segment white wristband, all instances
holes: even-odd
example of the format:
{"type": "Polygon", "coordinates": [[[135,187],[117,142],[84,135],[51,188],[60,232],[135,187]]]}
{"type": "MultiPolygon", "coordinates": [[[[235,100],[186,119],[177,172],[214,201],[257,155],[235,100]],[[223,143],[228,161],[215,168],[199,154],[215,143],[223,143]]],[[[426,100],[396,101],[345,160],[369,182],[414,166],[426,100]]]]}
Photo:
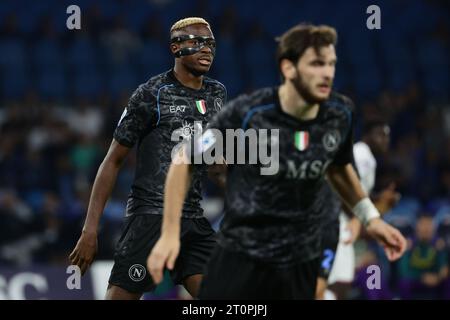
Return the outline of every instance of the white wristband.
{"type": "Polygon", "coordinates": [[[364,226],[366,226],[369,221],[375,218],[379,218],[380,217],[380,213],[379,212],[372,202],[368,197],[365,197],[356,204],[352,210],[355,215],[357,216],[364,226]]]}

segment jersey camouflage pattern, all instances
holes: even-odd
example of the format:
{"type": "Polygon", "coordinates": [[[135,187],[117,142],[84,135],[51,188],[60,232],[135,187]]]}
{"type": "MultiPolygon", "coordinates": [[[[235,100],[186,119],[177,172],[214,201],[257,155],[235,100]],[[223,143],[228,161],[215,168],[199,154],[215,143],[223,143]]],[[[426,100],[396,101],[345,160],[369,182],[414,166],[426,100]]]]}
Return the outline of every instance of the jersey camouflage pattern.
{"type": "MultiPolygon", "coordinates": [[[[204,77],[202,89],[196,90],[183,86],[175,77],[172,70],[153,77],[141,86],[133,93],[114,133],[114,139],[124,146],[132,148],[137,142],[137,160],[135,176],[127,202],[127,216],[135,214],[162,214],[163,206],[163,195],[166,175],[171,162],[172,149],[184,139],[190,139],[196,130],[201,130],[207,123],[221,108],[226,99],[226,89],[219,81],[204,77]],[[179,138],[172,141],[173,136],[179,138]]],[[[201,195],[201,180],[205,172],[205,167],[196,167],[193,174],[192,184],[184,204],[182,216],[189,218],[203,216],[203,211],[200,205],[201,195]]]]}
{"type": "Polygon", "coordinates": [[[278,143],[279,151],[279,171],[273,175],[260,175],[261,164],[232,164],[228,166],[225,206],[225,213],[219,236],[219,242],[222,246],[268,262],[286,264],[310,261],[321,255],[320,240],[320,231],[327,200],[320,196],[324,183],[324,174],[329,164],[344,165],[352,162],[353,128],[353,105],[350,99],[333,92],[328,100],[320,105],[317,117],[311,120],[302,121],[293,117],[281,110],[278,94],[278,88],[265,88],[257,91],[250,95],[243,95],[229,102],[210,122],[210,128],[219,129],[224,135],[225,129],[279,129],[279,137],[275,142],[273,138],[257,143],[278,143]]]}

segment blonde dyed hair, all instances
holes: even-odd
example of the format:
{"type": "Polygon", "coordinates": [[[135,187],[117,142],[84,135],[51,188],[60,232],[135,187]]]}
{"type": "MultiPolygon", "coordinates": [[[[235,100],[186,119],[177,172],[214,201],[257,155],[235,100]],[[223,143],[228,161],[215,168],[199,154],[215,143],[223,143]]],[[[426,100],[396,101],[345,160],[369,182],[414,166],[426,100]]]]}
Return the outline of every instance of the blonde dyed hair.
{"type": "Polygon", "coordinates": [[[184,28],[191,25],[198,24],[202,24],[208,27],[210,27],[209,23],[204,19],[199,17],[189,17],[187,18],[186,18],[179,20],[173,24],[170,30],[170,33],[174,33],[173,32],[184,28]]]}

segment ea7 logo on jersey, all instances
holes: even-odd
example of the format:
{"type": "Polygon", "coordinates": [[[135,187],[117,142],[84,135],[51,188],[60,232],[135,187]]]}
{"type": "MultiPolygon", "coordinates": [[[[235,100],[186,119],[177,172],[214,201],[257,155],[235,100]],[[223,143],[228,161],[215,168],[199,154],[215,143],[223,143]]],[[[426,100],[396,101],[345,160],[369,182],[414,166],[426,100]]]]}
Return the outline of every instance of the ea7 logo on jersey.
{"type": "Polygon", "coordinates": [[[337,150],[338,147],[341,141],[341,137],[339,132],[336,130],[331,130],[333,131],[329,131],[324,135],[322,140],[324,148],[329,152],[333,152],[333,151],[337,150]]]}
{"type": "Polygon", "coordinates": [[[179,106],[170,106],[169,109],[170,113],[174,113],[185,112],[185,110],[187,106],[185,105],[181,105],[179,106]]]}
{"type": "Polygon", "coordinates": [[[188,103],[186,100],[177,98],[173,101],[173,105],[169,106],[169,112],[172,113],[180,113],[180,112],[184,113],[189,104],[188,103]]]}
{"type": "Polygon", "coordinates": [[[307,161],[303,162],[297,167],[293,160],[287,160],[287,179],[316,179],[322,176],[327,168],[330,162],[328,161],[324,162],[320,160],[307,161]]]}

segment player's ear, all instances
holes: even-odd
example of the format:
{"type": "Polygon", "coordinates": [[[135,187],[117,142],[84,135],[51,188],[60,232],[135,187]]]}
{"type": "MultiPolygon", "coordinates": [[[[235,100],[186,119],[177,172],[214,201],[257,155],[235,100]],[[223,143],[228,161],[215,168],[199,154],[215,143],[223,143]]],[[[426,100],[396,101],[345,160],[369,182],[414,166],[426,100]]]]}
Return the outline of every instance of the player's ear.
{"type": "Polygon", "coordinates": [[[172,43],[170,46],[171,52],[174,53],[179,50],[179,45],[175,43],[172,43]]]}
{"type": "Polygon", "coordinates": [[[291,61],[287,59],[282,59],[280,63],[280,68],[283,75],[285,79],[289,79],[290,80],[295,79],[297,72],[296,74],[296,69],[294,63],[291,61]]]}

